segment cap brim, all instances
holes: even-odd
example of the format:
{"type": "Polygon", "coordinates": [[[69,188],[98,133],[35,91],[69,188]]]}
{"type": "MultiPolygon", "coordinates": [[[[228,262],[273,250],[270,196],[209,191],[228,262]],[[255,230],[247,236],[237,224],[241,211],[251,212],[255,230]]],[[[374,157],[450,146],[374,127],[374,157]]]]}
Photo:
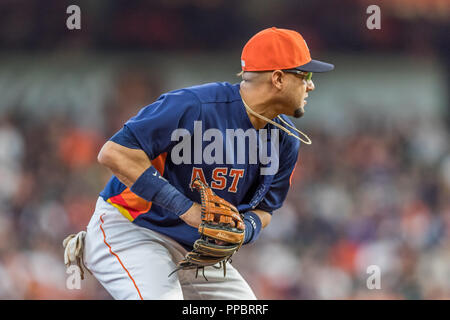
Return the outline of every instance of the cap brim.
{"type": "Polygon", "coordinates": [[[308,63],[303,65],[296,68],[294,69],[297,69],[301,71],[313,72],[317,73],[330,71],[334,69],[334,65],[324,62],[316,60],[312,60],[308,63]]]}

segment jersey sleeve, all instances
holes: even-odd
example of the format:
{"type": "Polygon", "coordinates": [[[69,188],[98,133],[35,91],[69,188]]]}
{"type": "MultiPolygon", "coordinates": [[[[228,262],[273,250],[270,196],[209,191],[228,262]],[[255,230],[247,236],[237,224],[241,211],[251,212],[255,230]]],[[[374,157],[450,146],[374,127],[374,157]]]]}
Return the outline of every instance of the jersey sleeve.
{"type": "Polygon", "coordinates": [[[279,169],[271,183],[269,189],[262,200],[256,208],[271,213],[282,206],[288,192],[290,185],[290,178],[297,162],[300,143],[298,140],[292,137],[285,137],[285,138],[281,145],[280,152],[283,156],[283,160],[280,165],[279,169]]]}
{"type": "Polygon", "coordinates": [[[171,140],[172,133],[177,129],[186,129],[192,134],[194,126],[194,122],[200,118],[201,108],[201,104],[197,97],[191,92],[186,90],[178,90],[163,95],[155,102],[141,109],[137,115],[126,122],[123,129],[110,139],[111,140],[131,148],[140,148],[147,154],[150,159],[154,159],[162,153],[167,152],[175,142],[171,140]]]}
{"type": "Polygon", "coordinates": [[[139,143],[134,135],[128,127],[124,126],[117,133],[112,136],[109,140],[128,148],[133,149],[142,149],[142,147],[139,143]]]}

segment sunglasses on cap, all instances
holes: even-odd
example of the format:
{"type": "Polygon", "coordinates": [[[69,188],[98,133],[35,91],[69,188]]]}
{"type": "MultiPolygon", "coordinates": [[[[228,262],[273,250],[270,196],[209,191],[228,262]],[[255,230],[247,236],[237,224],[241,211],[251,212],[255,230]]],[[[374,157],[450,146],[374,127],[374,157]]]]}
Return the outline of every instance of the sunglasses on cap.
{"type": "Polygon", "coordinates": [[[311,80],[312,76],[312,72],[301,71],[296,69],[288,69],[286,70],[282,70],[283,72],[297,74],[295,75],[300,75],[303,79],[307,81],[311,80]]]}

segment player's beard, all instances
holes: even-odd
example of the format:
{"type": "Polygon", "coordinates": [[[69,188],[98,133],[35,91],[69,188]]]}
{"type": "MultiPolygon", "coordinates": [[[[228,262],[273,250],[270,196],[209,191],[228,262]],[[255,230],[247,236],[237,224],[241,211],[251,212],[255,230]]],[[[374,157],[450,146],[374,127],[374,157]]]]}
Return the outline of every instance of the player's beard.
{"type": "Polygon", "coordinates": [[[297,118],[301,118],[304,114],[305,112],[303,107],[301,107],[297,109],[294,112],[294,117],[297,118]]]}

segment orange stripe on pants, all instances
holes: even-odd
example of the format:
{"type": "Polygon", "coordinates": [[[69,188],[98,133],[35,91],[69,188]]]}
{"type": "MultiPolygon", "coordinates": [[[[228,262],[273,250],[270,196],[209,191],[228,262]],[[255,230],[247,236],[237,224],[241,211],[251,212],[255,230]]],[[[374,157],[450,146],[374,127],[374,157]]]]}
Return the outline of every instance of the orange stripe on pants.
{"type": "Polygon", "coordinates": [[[125,267],[120,259],[117,254],[113,252],[111,246],[107,243],[106,238],[106,236],[104,230],[102,226],[104,222],[103,217],[106,214],[104,214],[100,216],[101,224],[100,223],[100,228],[103,234],[104,239],[104,243],[106,244],[109,249],[110,253],[116,257],[122,267],[126,272],[128,275],[128,276],[132,281],[136,289],[141,300],[143,300],[143,298],[141,295],[140,291],[135,282],[133,278],[130,274],[126,267],[125,267]]]}

